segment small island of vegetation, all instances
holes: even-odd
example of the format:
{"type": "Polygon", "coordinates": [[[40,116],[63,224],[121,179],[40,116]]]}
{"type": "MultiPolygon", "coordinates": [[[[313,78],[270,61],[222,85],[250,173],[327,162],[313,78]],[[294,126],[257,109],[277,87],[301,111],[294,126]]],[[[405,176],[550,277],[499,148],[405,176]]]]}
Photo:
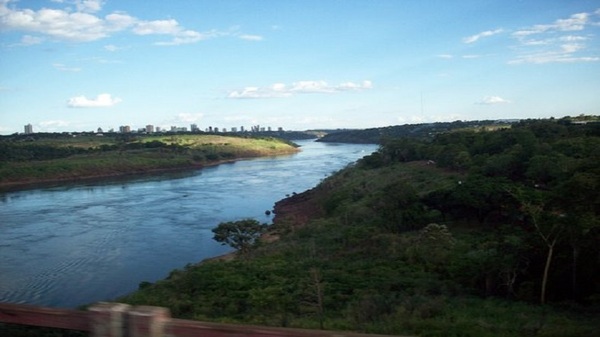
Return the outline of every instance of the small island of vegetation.
{"type": "Polygon", "coordinates": [[[37,134],[7,136],[0,138],[0,190],[19,188],[47,183],[103,178],[137,174],[155,173],[174,170],[193,169],[239,159],[297,153],[298,146],[289,141],[271,137],[257,137],[209,134],[173,134],[151,135],[117,134],[82,134],[76,135],[35,133],[37,134]]]}

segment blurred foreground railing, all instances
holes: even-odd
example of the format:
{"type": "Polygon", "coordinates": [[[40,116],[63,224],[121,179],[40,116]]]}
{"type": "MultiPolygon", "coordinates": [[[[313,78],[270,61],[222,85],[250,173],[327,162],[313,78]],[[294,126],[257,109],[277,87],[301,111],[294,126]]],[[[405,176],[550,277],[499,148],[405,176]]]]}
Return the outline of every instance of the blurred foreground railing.
{"type": "Polygon", "coordinates": [[[125,304],[115,303],[100,303],[90,307],[87,311],[39,307],[28,305],[0,303],[0,323],[6,323],[84,331],[89,332],[90,337],[194,337],[199,336],[208,337],[244,336],[255,337],[259,336],[282,337],[374,337],[383,335],[375,335],[317,330],[295,329],[212,323],[177,319],[171,318],[169,310],[161,307],[141,306],[133,307],[125,304]]]}

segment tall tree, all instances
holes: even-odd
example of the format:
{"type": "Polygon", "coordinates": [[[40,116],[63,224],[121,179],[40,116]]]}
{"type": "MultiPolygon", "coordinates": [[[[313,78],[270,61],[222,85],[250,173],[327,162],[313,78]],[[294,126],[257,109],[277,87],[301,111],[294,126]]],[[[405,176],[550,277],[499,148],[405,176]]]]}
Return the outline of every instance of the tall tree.
{"type": "Polygon", "coordinates": [[[553,257],[556,245],[564,228],[554,215],[547,211],[545,207],[547,203],[545,195],[538,191],[532,190],[527,193],[521,189],[512,192],[513,195],[521,205],[521,210],[526,217],[528,217],[534,229],[536,234],[540,237],[547,248],[546,259],[543,271],[541,288],[540,293],[540,303],[543,305],[546,301],[546,292],[549,272],[553,257]]]}

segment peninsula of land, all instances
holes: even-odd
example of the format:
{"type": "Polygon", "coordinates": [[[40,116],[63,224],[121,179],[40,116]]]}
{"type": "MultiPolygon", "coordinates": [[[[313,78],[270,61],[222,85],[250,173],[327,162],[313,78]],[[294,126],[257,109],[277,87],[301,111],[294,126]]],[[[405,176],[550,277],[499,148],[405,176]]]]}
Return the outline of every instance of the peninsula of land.
{"type": "Polygon", "coordinates": [[[82,134],[78,135],[48,134],[19,135],[3,137],[0,141],[0,190],[22,189],[43,184],[86,180],[142,174],[148,174],[189,169],[196,169],[225,162],[256,157],[292,154],[299,151],[298,146],[290,141],[269,137],[260,137],[207,134],[177,134],[143,135],[119,134],[82,134]]]}

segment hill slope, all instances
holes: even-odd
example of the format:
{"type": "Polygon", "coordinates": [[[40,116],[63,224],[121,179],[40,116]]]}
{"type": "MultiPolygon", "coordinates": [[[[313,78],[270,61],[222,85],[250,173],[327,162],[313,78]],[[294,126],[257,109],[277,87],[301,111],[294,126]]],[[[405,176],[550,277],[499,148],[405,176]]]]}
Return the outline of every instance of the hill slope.
{"type": "Polygon", "coordinates": [[[168,279],[152,284],[144,283],[139,291],[120,300],[134,304],[149,304],[169,307],[176,316],[204,320],[315,328],[342,329],[391,334],[416,334],[426,336],[590,336],[600,329],[597,319],[600,288],[599,219],[600,133],[597,125],[565,125],[550,121],[524,121],[506,130],[483,132],[466,131],[439,135],[426,143],[409,139],[395,139],[384,143],[380,151],[327,179],[316,188],[278,203],[276,220],[269,234],[270,243],[259,243],[251,252],[232,261],[210,261],[173,272],[168,279]]]}

